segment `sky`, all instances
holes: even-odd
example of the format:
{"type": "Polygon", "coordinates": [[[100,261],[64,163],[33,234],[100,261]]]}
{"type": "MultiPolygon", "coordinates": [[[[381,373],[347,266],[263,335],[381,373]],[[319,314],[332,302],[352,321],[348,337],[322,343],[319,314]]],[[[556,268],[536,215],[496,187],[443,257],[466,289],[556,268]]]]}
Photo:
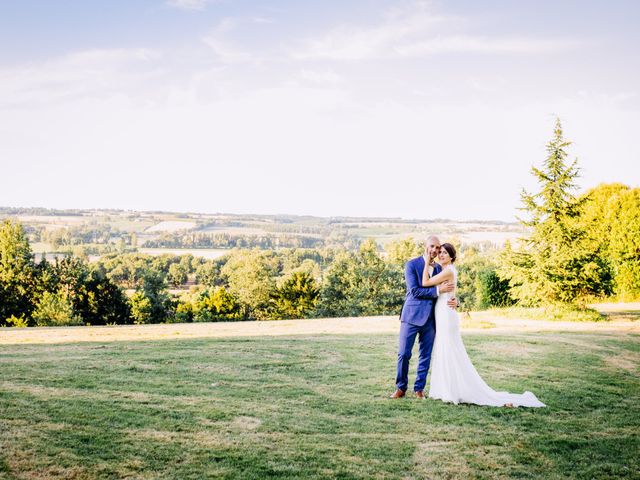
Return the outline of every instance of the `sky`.
{"type": "Polygon", "coordinates": [[[275,214],[515,221],[523,188],[535,192],[538,187],[530,169],[543,163],[557,116],[562,122],[570,159],[579,158],[578,194],[601,183],[619,182],[638,188],[640,179],[640,1],[545,0],[501,1],[267,0],[5,0],[0,3],[0,207],[105,208],[186,212],[275,214]]]}

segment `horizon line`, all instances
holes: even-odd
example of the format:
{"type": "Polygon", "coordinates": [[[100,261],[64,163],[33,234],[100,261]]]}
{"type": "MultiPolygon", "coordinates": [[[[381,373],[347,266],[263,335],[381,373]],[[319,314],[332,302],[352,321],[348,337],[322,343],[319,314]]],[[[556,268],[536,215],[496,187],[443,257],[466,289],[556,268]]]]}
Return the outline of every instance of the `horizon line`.
{"type": "Polygon", "coordinates": [[[113,212],[153,214],[194,215],[223,215],[241,217],[255,216],[262,217],[285,217],[308,218],[347,220],[390,221],[412,223],[482,223],[505,224],[518,224],[520,223],[515,216],[513,221],[502,220],[498,219],[468,219],[434,218],[430,219],[420,218],[391,217],[383,216],[349,215],[323,215],[280,213],[267,214],[265,213],[246,213],[179,211],[163,210],[127,209],[106,207],[94,208],[85,208],[81,207],[73,208],[38,207],[20,207],[0,205],[0,214],[4,214],[4,210],[41,210],[63,212],[113,212]]]}

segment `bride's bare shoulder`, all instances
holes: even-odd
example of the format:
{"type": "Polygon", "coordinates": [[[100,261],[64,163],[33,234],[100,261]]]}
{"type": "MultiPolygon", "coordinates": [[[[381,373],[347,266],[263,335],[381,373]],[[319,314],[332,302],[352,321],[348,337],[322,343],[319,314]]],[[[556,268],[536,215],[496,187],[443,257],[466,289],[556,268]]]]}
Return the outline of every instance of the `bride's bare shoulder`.
{"type": "Polygon", "coordinates": [[[457,271],[454,265],[450,264],[445,267],[443,267],[442,272],[442,273],[447,275],[447,277],[457,278],[457,271]]]}
{"type": "Polygon", "coordinates": [[[455,270],[451,268],[451,265],[447,265],[441,269],[440,274],[444,277],[450,277],[455,275],[454,271],[455,270]]]}

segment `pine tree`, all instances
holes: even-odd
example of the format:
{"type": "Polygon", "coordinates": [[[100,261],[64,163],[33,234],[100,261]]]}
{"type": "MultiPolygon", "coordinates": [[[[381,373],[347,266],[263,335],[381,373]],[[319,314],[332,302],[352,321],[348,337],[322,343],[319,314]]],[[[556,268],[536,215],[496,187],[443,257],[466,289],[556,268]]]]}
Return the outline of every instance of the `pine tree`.
{"type": "Polygon", "coordinates": [[[561,123],[557,118],[552,139],[547,145],[547,157],[541,168],[532,167],[532,172],[541,187],[538,193],[522,192],[521,199],[524,206],[520,209],[528,213],[528,218],[518,220],[532,232],[513,249],[509,244],[502,253],[500,275],[508,279],[512,287],[512,293],[522,304],[529,305],[578,302],[594,292],[594,287],[599,281],[599,264],[591,249],[584,248],[587,234],[579,225],[580,208],[586,197],[575,197],[572,192],[577,189],[576,179],[580,176],[576,158],[568,164],[566,148],[572,143],[564,139],[561,123]]]}

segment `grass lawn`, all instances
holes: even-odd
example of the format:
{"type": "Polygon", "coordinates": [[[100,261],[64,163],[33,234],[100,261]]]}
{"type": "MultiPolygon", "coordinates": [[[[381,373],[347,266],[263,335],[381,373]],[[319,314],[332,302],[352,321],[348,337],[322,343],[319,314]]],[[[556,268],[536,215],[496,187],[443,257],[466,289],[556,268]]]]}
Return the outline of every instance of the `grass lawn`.
{"type": "Polygon", "coordinates": [[[517,392],[531,390],[550,407],[542,409],[510,409],[447,404],[414,399],[389,400],[395,374],[396,336],[385,334],[170,340],[42,345],[0,345],[0,478],[162,478],[171,479],[234,478],[242,479],[295,478],[640,478],[640,335],[619,333],[485,333],[465,334],[465,343],[478,369],[492,387],[517,392]]]}

